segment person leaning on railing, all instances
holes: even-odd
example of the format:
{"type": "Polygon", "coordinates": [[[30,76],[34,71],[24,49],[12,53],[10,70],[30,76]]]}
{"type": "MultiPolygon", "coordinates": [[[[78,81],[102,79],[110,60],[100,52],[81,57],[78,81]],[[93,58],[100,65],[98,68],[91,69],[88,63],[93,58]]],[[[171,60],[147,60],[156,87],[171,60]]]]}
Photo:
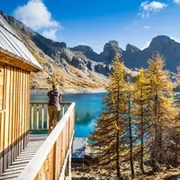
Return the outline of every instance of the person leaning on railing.
{"type": "Polygon", "coordinates": [[[56,83],[55,82],[52,86],[52,90],[47,93],[48,99],[48,109],[49,121],[49,125],[48,130],[49,128],[49,133],[50,133],[52,129],[56,126],[60,113],[61,108],[60,104],[62,97],[61,93],[58,91],[58,87],[56,83]]]}

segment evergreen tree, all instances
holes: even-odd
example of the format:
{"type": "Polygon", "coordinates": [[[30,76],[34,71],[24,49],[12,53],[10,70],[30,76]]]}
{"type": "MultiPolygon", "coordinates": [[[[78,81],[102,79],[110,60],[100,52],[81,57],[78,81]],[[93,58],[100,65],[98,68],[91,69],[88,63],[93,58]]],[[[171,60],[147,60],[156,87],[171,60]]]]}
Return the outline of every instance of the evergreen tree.
{"type": "Polygon", "coordinates": [[[127,77],[127,82],[125,85],[125,91],[124,91],[126,102],[126,106],[127,106],[124,112],[124,118],[123,116],[124,125],[123,140],[124,148],[123,146],[122,156],[124,160],[125,163],[129,162],[130,166],[131,173],[131,177],[134,178],[135,174],[134,169],[134,133],[135,131],[134,116],[133,112],[134,113],[132,104],[133,92],[133,87],[131,83],[129,81],[127,77]]]}
{"type": "Polygon", "coordinates": [[[134,114],[136,118],[136,123],[135,128],[136,126],[136,133],[135,131],[136,137],[136,141],[137,139],[136,146],[137,146],[136,151],[136,155],[137,153],[139,158],[140,164],[140,168],[142,173],[144,173],[144,155],[148,153],[147,149],[148,145],[148,141],[150,136],[149,131],[150,127],[149,122],[149,118],[150,116],[148,106],[149,100],[148,102],[149,83],[147,77],[146,77],[144,69],[140,69],[140,71],[135,80],[134,87],[133,100],[134,114]]]}
{"type": "Polygon", "coordinates": [[[178,65],[177,69],[178,73],[177,77],[178,77],[176,82],[175,84],[174,91],[175,89],[174,98],[176,109],[176,117],[174,121],[168,126],[168,132],[166,137],[167,141],[166,140],[167,152],[167,164],[170,166],[176,167],[179,165],[178,163],[180,159],[179,156],[180,158],[180,107],[179,109],[180,105],[180,68],[178,65]]]}
{"type": "Polygon", "coordinates": [[[126,81],[125,80],[125,71],[124,64],[120,60],[119,56],[117,54],[113,61],[112,66],[113,70],[110,76],[110,82],[107,88],[107,94],[103,100],[104,108],[99,118],[95,127],[95,130],[90,139],[94,142],[93,147],[94,151],[97,155],[99,164],[99,167],[108,170],[110,174],[114,170],[116,170],[117,179],[121,179],[120,162],[120,153],[123,148],[123,143],[124,121],[124,114],[127,107],[125,92],[124,94],[126,81]]]}
{"type": "Polygon", "coordinates": [[[153,57],[153,58],[148,61],[149,66],[147,72],[147,77],[149,80],[149,89],[148,93],[149,105],[150,117],[151,117],[150,121],[151,127],[151,152],[152,166],[154,171],[158,171],[159,169],[159,165],[163,162],[166,157],[165,156],[165,141],[167,141],[163,138],[166,133],[168,125],[173,122],[174,116],[175,115],[173,106],[172,91],[173,86],[170,80],[168,75],[169,75],[168,71],[164,70],[163,69],[164,65],[164,61],[162,57],[158,54],[154,56],[153,57]]]}

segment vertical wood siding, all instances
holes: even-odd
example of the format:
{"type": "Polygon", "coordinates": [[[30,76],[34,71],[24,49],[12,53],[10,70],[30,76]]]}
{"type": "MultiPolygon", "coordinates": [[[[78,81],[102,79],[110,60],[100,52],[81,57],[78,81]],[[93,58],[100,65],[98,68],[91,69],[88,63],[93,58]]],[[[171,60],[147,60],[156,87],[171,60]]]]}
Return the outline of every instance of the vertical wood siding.
{"type": "Polygon", "coordinates": [[[3,104],[3,98],[4,84],[4,67],[2,66],[0,66],[0,110],[2,110],[3,106],[2,108],[3,104]]]}
{"type": "Polygon", "coordinates": [[[30,72],[14,67],[15,66],[6,65],[4,68],[4,73],[0,80],[3,84],[4,92],[2,89],[0,92],[0,97],[3,97],[2,109],[0,109],[0,174],[7,168],[27,144],[28,122],[29,113],[30,93],[29,80],[30,76],[30,72]],[[3,76],[3,80],[2,79],[3,76]]]}

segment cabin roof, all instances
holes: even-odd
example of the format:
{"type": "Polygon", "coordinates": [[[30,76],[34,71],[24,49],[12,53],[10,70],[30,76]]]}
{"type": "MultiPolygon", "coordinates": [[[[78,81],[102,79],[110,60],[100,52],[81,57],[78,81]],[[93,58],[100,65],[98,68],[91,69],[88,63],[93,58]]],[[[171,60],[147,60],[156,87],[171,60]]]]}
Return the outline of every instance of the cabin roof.
{"type": "Polygon", "coordinates": [[[27,64],[32,66],[37,70],[33,70],[36,71],[41,70],[42,68],[41,66],[30,52],[23,43],[22,41],[11,27],[0,14],[0,52],[7,54],[16,59],[18,59],[24,63],[25,64],[27,64]]]}

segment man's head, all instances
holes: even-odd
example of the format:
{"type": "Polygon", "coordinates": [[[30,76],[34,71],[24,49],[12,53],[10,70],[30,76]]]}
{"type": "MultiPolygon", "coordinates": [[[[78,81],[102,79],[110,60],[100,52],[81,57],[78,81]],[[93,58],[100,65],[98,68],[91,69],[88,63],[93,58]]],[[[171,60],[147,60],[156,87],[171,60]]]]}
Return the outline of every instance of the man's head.
{"type": "Polygon", "coordinates": [[[58,88],[57,83],[53,83],[52,88],[53,90],[57,90],[58,88]]]}

